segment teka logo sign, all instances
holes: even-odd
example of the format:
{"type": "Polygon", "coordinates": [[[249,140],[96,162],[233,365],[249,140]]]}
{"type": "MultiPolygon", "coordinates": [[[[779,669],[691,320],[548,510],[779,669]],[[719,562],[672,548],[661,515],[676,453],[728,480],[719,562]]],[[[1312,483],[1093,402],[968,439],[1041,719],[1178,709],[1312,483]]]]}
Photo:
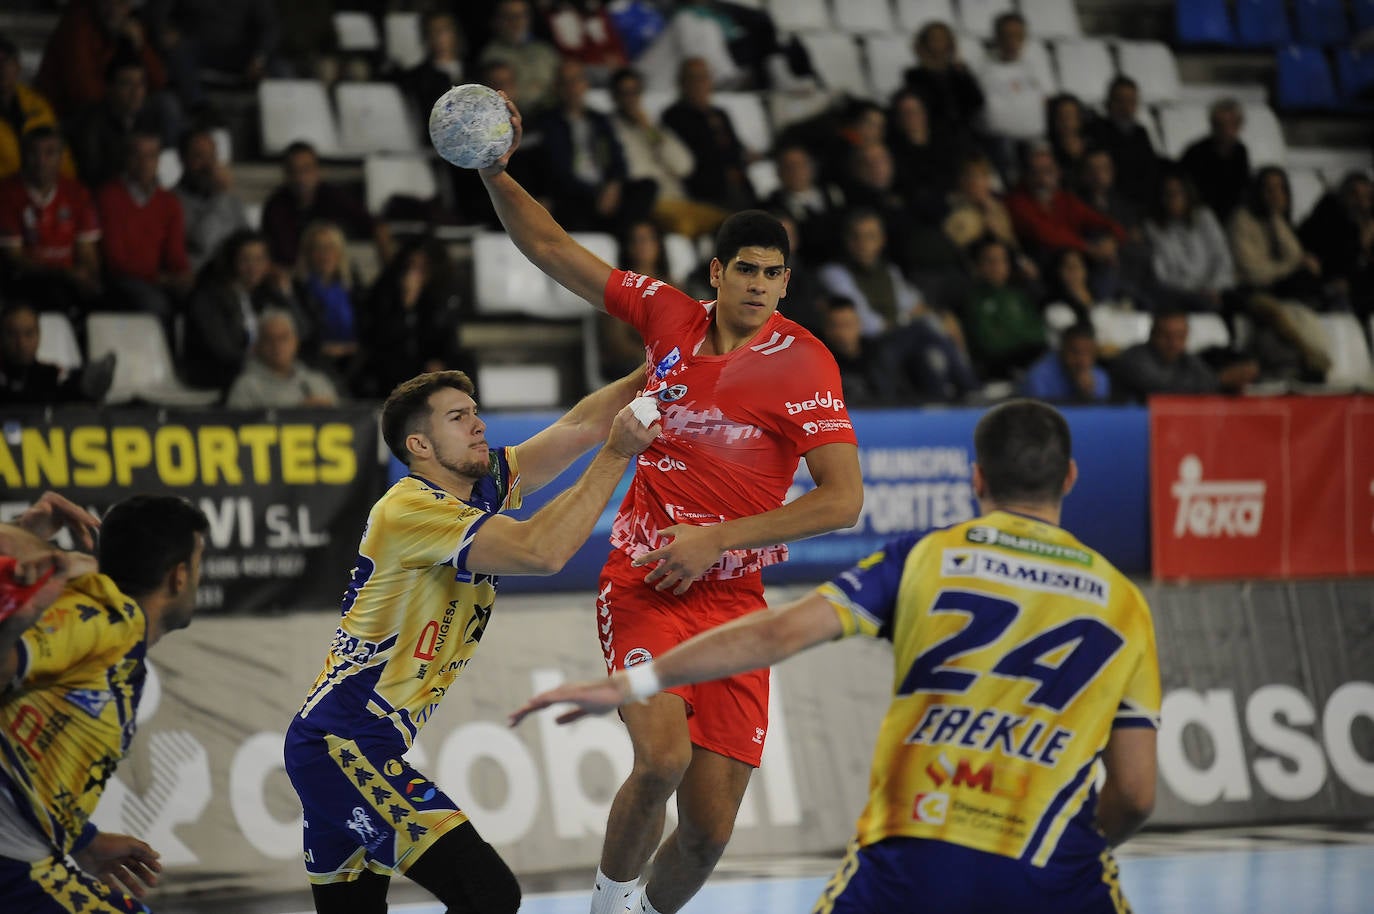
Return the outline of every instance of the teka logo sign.
{"type": "Polygon", "coordinates": [[[1200,538],[1242,537],[1253,538],[1259,535],[1262,524],[1266,483],[1262,480],[1248,480],[1204,481],[1202,461],[1194,454],[1188,454],[1180,461],[1178,479],[1172,485],[1170,491],[1177,503],[1173,527],[1173,537],[1181,539],[1189,535],[1200,538]]]}

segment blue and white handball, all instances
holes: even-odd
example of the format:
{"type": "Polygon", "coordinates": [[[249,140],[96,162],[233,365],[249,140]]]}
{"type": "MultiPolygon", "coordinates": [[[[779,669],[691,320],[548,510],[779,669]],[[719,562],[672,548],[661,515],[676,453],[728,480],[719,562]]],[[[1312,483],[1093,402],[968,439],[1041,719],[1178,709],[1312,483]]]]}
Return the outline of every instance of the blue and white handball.
{"type": "Polygon", "coordinates": [[[513,139],[510,117],[505,101],[494,89],[478,84],[465,84],[451,88],[433,104],[428,124],[432,144],[442,158],[458,167],[476,169],[490,166],[509,149],[513,139]]]}

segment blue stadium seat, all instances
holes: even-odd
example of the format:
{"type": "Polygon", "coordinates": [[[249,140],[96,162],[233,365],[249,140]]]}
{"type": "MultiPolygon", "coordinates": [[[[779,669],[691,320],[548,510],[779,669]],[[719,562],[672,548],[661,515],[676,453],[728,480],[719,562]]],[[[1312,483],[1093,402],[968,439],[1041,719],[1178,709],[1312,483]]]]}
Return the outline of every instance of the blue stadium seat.
{"type": "Polygon", "coordinates": [[[1189,44],[1217,44],[1230,45],[1236,42],[1225,0],[1189,0],[1175,4],[1176,16],[1176,34],[1179,42],[1189,44]]]}
{"type": "Polygon", "coordinates": [[[1277,104],[1282,109],[1313,108],[1328,108],[1337,107],[1339,103],[1331,70],[1323,50],[1318,47],[1292,45],[1277,52],[1277,104]]]}
{"type": "Polygon", "coordinates": [[[1283,0],[1236,0],[1236,20],[1237,44],[1247,47],[1283,46],[1289,44],[1292,38],[1283,0]]]}
{"type": "Polygon", "coordinates": [[[1358,105],[1374,103],[1374,51],[1361,52],[1350,48],[1341,48],[1336,53],[1336,64],[1342,97],[1346,102],[1358,105]]]}
{"type": "Polygon", "coordinates": [[[1374,0],[1353,0],[1355,27],[1357,31],[1374,30],[1374,0]]]}
{"type": "Polygon", "coordinates": [[[1295,5],[1299,40],[1306,45],[1329,46],[1343,44],[1349,39],[1350,32],[1344,9],[1344,0],[1296,0],[1295,5]]]}

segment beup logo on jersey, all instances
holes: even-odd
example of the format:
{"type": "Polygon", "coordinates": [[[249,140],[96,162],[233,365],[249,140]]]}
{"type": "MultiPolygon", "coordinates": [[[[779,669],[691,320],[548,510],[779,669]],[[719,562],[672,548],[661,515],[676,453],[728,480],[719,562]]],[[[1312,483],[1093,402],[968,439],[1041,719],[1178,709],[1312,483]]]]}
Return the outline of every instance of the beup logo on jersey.
{"type": "Polygon", "coordinates": [[[1266,487],[1265,480],[1202,481],[1203,469],[1200,459],[1195,454],[1188,454],[1179,463],[1179,479],[1171,485],[1171,493],[1178,503],[1173,530],[1174,537],[1180,539],[1189,534],[1198,538],[1257,537],[1261,529],[1266,487]]]}
{"type": "Polygon", "coordinates": [[[845,408],[844,401],[828,390],[824,394],[815,391],[813,398],[797,402],[785,401],[785,406],[789,415],[795,415],[804,411],[812,411],[820,409],[830,409],[838,412],[845,408]]]}
{"type": "Polygon", "coordinates": [[[688,393],[688,386],[680,384],[676,384],[661,389],[653,395],[661,402],[669,403],[677,401],[683,398],[688,393]]]}
{"type": "Polygon", "coordinates": [[[655,377],[661,380],[665,378],[674,366],[676,366],[681,360],[681,355],[680,348],[676,346],[656,364],[654,371],[655,377]]]}
{"type": "Polygon", "coordinates": [[[919,793],[915,796],[913,806],[913,818],[917,821],[935,825],[944,824],[948,810],[949,796],[941,791],[919,793]]]}

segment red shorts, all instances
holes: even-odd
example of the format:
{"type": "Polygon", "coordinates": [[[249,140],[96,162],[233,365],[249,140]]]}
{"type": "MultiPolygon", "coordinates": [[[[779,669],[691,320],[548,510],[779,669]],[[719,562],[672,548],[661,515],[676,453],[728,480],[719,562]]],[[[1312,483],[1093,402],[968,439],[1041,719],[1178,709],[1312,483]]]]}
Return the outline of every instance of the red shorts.
{"type": "MultiPolygon", "coordinates": [[[[654,658],[700,632],[766,607],[760,574],[719,581],[698,581],[682,596],[656,591],[643,580],[650,567],[632,567],[630,557],[615,549],[602,570],[597,597],[598,633],[608,673],[654,658]]],[[[758,768],[767,731],[769,670],[765,668],[725,679],[665,690],[680,696],[687,704],[689,733],[693,744],[758,768]]]]}

